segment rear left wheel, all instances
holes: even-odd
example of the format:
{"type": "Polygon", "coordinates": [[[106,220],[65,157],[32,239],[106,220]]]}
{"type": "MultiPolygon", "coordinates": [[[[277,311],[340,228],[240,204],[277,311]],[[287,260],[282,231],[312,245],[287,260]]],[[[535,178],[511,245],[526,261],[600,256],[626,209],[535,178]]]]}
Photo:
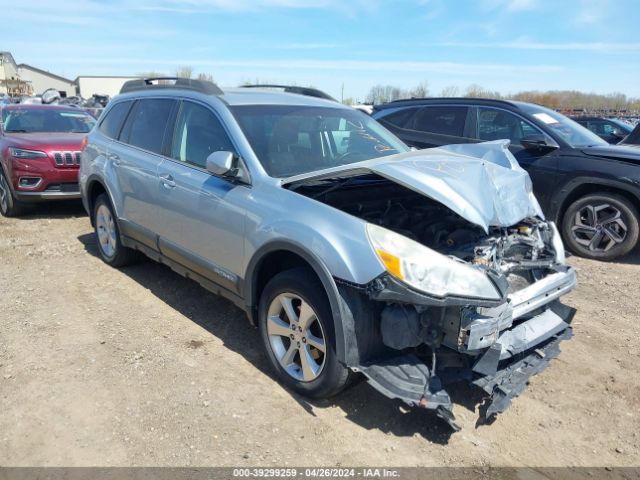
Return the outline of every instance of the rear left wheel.
{"type": "Polygon", "coordinates": [[[98,251],[104,262],[114,267],[121,267],[132,263],[136,257],[136,252],[122,245],[120,238],[117,221],[108,197],[104,194],[100,194],[97,198],[94,205],[94,220],[95,232],[98,245],[98,251]]]}
{"type": "Polygon", "coordinates": [[[566,245],[575,253],[583,257],[600,260],[612,260],[628,253],[638,244],[639,232],[639,221],[638,212],[634,205],[625,198],[614,193],[602,192],[581,197],[569,206],[563,217],[563,235],[566,245]]]}

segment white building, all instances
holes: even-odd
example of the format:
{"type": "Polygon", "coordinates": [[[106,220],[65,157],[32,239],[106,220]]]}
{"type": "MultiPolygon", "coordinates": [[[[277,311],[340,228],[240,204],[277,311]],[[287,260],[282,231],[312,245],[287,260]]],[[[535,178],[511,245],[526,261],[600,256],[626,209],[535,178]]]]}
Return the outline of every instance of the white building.
{"type": "Polygon", "coordinates": [[[27,64],[18,64],[18,72],[20,79],[31,82],[34,94],[41,94],[49,88],[53,88],[59,91],[62,97],[72,96],[76,95],[76,85],[74,81],[41,69],[32,66],[27,64]]]}
{"type": "Polygon", "coordinates": [[[6,52],[0,51],[0,93],[13,96],[29,95],[33,93],[31,84],[21,79],[17,66],[13,57],[10,52],[6,52]]]}
{"type": "Polygon", "coordinates": [[[119,94],[121,87],[126,81],[135,79],[140,77],[108,76],[80,76],[75,79],[75,83],[77,87],[77,91],[80,96],[84,98],[88,98],[95,94],[100,95],[108,95],[112,97],[119,94]]]}

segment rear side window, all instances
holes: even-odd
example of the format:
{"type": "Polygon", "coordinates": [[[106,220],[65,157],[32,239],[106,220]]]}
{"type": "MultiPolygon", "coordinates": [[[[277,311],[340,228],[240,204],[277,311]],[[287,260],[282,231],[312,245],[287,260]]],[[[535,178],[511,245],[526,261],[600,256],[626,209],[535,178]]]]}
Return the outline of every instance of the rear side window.
{"type": "Polygon", "coordinates": [[[175,101],[170,99],[143,99],[138,101],[127,121],[123,134],[123,140],[132,145],[149,151],[155,153],[160,154],[162,150],[164,135],[170,115],[175,104],[175,101]]]}
{"type": "Polygon", "coordinates": [[[111,138],[117,138],[132,102],[128,101],[129,102],[122,102],[115,105],[108,111],[105,117],[100,124],[99,129],[102,133],[111,138]]]}
{"type": "Polygon", "coordinates": [[[171,157],[181,161],[189,163],[202,168],[206,168],[206,158],[215,151],[225,151],[236,152],[221,123],[214,113],[205,107],[191,102],[184,101],[177,118],[175,132],[171,152],[171,157]]]}
{"type": "Polygon", "coordinates": [[[418,106],[413,108],[407,108],[396,111],[379,119],[401,128],[407,127],[405,126],[410,125],[414,115],[418,109],[418,106]]]}
{"type": "Polygon", "coordinates": [[[465,124],[468,111],[468,107],[454,106],[425,107],[416,113],[414,118],[413,127],[407,126],[407,128],[411,128],[419,131],[460,137],[464,135],[465,124]]]}

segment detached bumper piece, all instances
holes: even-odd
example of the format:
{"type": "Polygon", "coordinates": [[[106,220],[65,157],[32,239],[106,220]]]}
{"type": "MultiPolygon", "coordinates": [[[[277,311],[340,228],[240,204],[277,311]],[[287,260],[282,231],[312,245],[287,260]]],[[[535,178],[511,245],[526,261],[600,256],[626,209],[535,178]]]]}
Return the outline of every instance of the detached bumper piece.
{"type": "Polygon", "coordinates": [[[572,329],[569,327],[555,335],[542,346],[536,348],[523,358],[512,362],[491,376],[485,376],[475,379],[470,383],[481,388],[491,396],[480,408],[481,421],[490,422],[494,416],[506,410],[511,405],[511,400],[524,391],[530,378],[544,370],[553,358],[557,357],[560,352],[559,346],[561,341],[569,339],[573,336],[572,329]]]}
{"type": "Polygon", "coordinates": [[[382,362],[359,368],[367,378],[370,384],[380,392],[389,398],[402,400],[410,406],[435,410],[436,414],[450,425],[453,430],[459,431],[460,427],[456,424],[452,409],[453,405],[448,393],[444,391],[438,378],[432,375],[428,367],[418,357],[411,355],[402,355],[382,362]]]}
{"type": "MultiPolygon", "coordinates": [[[[438,375],[433,374],[423,360],[411,354],[407,354],[385,360],[371,365],[360,367],[360,371],[367,377],[370,384],[388,398],[401,400],[410,406],[431,409],[456,431],[460,430],[452,411],[453,404],[449,395],[443,388],[441,377],[448,384],[464,380],[490,394],[480,408],[480,423],[490,423],[496,415],[506,410],[510,405],[512,400],[524,391],[531,377],[543,371],[560,352],[559,344],[573,336],[570,322],[576,310],[554,301],[550,308],[541,314],[521,323],[513,329],[503,332],[498,341],[477,358],[473,366],[450,369],[444,368],[436,370],[438,375]]],[[[467,355],[458,354],[464,366],[467,355]]]]}

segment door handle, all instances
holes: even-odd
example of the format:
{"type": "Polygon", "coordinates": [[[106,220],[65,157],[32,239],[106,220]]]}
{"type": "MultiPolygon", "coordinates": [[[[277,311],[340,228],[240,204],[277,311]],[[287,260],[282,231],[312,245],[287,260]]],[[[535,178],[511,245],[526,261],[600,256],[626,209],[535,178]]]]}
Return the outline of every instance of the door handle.
{"type": "Polygon", "coordinates": [[[121,164],[121,162],[120,157],[116,154],[110,153],[112,154],[108,154],[108,159],[109,159],[117,166],[121,164]]]}
{"type": "Polygon", "coordinates": [[[161,174],[160,176],[159,174],[160,181],[163,186],[168,189],[175,188],[176,184],[173,178],[170,174],[161,174]]]}

